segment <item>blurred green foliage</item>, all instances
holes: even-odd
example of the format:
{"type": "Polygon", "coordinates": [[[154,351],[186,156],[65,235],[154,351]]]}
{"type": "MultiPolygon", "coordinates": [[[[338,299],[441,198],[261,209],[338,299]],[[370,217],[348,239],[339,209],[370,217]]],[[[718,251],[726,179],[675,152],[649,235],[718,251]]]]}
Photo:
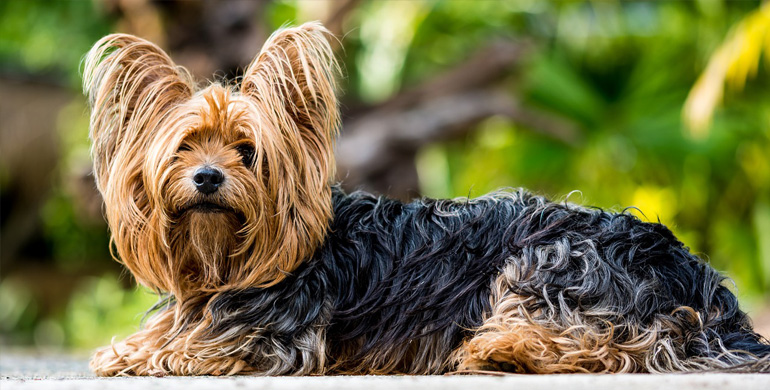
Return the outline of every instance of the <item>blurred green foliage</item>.
{"type": "MultiPolygon", "coordinates": [[[[551,138],[503,118],[490,118],[464,139],[426,146],[416,158],[422,193],[435,197],[476,196],[503,187],[525,187],[561,200],[594,205],[619,211],[630,205],[643,218],[668,224],[690,247],[735,279],[740,296],[750,306],[757,306],[770,290],[770,99],[768,72],[762,72],[740,92],[728,93],[706,137],[697,140],[688,136],[680,116],[685,98],[713,52],[733,25],[759,6],[758,1],[634,2],[520,0],[516,1],[467,1],[363,2],[346,22],[341,58],[347,77],[344,96],[347,102],[378,102],[466,59],[478,48],[495,39],[527,39],[534,49],[523,65],[499,84],[526,104],[578,125],[580,138],[572,143],[551,138]]],[[[0,72],[46,76],[78,90],[80,59],[94,41],[111,31],[114,21],[102,14],[93,2],[82,1],[19,1],[0,1],[0,72]]],[[[40,319],[27,287],[8,277],[0,282],[0,327],[18,342],[91,347],[107,343],[113,335],[124,336],[137,328],[141,314],[156,300],[149,292],[121,288],[113,273],[84,279],[66,306],[49,318],[40,319]]],[[[66,269],[95,258],[107,263],[107,232],[78,218],[72,195],[59,181],[42,213],[56,266],[66,269]]],[[[59,113],[62,150],[61,175],[87,161],[86,119],[82,98],[59,113]]],[[[299,21],[305,2],[282,1],[270,3],[265,14],[272,28],[299,21]]]]}
{"type": "Polygon", "coordinates": [[[95,348],[103,345],[113,338],[123,338],[139,330],[140,323],[145,312],[158,301],[158,296],[142,288],[124,289],[116,283],[117,275],[108,274],[101,277],[88,279],[72,297],[61,323],[64,330],[67,344],[83,348],[95,348]]]}
{"type": "Polygon", "coordinates": [[[0,1],[0,67],[0,71],[12,71],[30,76],[43,77],[49,80],[76,87],[80,85],[79,67],[83,54],[88,50],[95,40],[110,32],[112,21],[101,14],[98,9],[99,3],[89,1],[21,0],[0,1]]]}
{"type": "MultiPolygon", "coordinates": [[[[636,205],[635,212],[650,220],[666,223],[692,248],[735,279],[743,298],[757,299],[770,288],[770,232],[767,210],[770,197],[770,97],[766,72],[750,82],[745,91],[728,95],[705,140],[689,138],[681,120],[682,103],[715,47],[720,44],[730,26],[757,7],[758,3],[704,2],[631,2],[539,2],[524,12],[509,11],[520,16],[517,33],[538,40],[538,51],[515,85],[528,103],[580,124],[584,139],[573,145],[556,141],[501,119],[491,119],[468,139],[429,147],[421,154],[418,165],[426,195],[444,197],[478,195],[503,186],[523,186],[558,198],[578,189],[581,195],[571,195],[568,200],[619,210],[636,205]]],[[[438,4],[435,13],[445,12],[458,5],[451,2],[438,4]]],[[[488,14],[491,20],[501,19],[504,10],[497,6],[488,14]]],[[[431,28],[441,32],[447,27],[422,25],[421,33],[428,36],[431,28]]],[[[458,33],[449,36],[461,42],[458,33]]]]}

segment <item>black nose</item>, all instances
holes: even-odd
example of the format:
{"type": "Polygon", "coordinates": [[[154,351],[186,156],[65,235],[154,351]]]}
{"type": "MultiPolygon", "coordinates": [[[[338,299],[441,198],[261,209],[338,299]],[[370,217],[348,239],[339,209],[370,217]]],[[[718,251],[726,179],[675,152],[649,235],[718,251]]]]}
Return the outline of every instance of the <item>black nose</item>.
{"type": "Polygon", "coordinates": [[[221,171],[210,167],[203,167],[196,171],[193,177],[193,181],[198,191],[206,195],[216,192],[219,187],[224,180],[224,176],[221,171]]]}

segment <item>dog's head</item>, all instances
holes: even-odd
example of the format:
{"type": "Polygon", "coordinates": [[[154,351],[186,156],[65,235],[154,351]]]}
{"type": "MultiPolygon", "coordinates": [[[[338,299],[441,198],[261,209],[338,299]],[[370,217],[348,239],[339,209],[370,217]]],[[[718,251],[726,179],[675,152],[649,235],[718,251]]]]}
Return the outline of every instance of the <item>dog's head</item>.
{"type": "Polygon", "coordinates": [[[85,58],[84,89],[91,107],[90,133],[96,183],[103,197],[116,254],[141,284],[182,297],[195,292],[276,284],[313,253],[323,240],[332,214],[330,182],[334,170],[333,145],[339,119],[334,83],[338,68],[327,40],[328,32],[320,24],[310,23],[274,32],[247,70],[238,86],[223,86],[215,83],[197,91],[190,75],[157,46],[134,36],[119,34],[107,36],[95,44],[85,58]]]}

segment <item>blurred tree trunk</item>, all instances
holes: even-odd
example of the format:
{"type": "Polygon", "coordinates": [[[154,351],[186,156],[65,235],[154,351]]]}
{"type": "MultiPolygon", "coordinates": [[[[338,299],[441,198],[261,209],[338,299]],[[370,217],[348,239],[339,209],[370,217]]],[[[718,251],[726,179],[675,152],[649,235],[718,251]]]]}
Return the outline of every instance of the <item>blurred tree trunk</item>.
{"type": "Polygon", "coordinates": [[[183,1],[111,0],[107,3],[108,11],[119,18],[118,30],[143,37],[159,45],[170,53],[178,63],[188,68],[192,74],[201,79],[211,79],[213,74],[218,78],[232,79],[240,74],[244,66],[248,65],[270,32],[265,25],[263,14],[269,0],[229,0],[225,1],[211,0],[183,1]]]}
{"type": "Polygon", "coordinates": [[[2,126],[0,149],[0,165],[4,168],[2,184],[2,212],[0,212],[0,255],[0,267],[5,273],[13,269],[12,264],[18,260],[25,245],[42,235],[42,226],[40,212],[50,193],[60,155],[60,146],[55,115],[40,115],[40,113],[55,113],[62,109],[73,97],[72,93],[61,87],[30,82],[0,79],[0,122],[2,126]]]}
{"type": "Polygon", "coordinates": [[[433,143],[465,137],[479,123],[493,116],[502,116],[532,130],[567,143],[577,143],[579,135],[574,125],[534,109],[523,106],[514,94],[497,87],[503,79],[511,75],[528,53],[528,44],[523,42],[494,42],[477,52],[464,62],[410,89],[404,90],[382,103],[368,107],[361,107],[347,113],[337,151],[339,178],[348,190],[362,188],[405,200],[420,196],[418,179],[414,159],[420,148],[433,143]]]}

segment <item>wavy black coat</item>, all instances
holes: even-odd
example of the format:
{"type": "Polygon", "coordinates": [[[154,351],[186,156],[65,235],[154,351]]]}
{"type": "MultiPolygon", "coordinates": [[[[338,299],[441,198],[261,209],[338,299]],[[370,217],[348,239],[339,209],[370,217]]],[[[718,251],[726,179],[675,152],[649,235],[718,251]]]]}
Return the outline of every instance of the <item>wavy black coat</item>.
{"type": "MultiPolygon", "coordinates": [[[[614,325],[617,340],[629,336],[632,328],[647,329],[656,319],[667,318],[677,325],[676,309],[686,306],[695,310],[703,321],[679,341],[679,359],[708,357],[718,360],[724,350],[741,350],[744,355],[770,356],[770,345],[752,330],[748,317],[739,309],[736,297],[722,284],[724,277],[686,249],[663,224],[643,222],[628,213],[614,213],[562,203],[553,203],[524,191],[501,192],[472,200],[422,200],[405,203],[360,192],[348,194],[334,188],[334,217],[325,244],[286,280],[271,288],[223,293],[213,297],[207,306],[213,316],[214,332],[262,330],[251,342],[280,345],[288,371],[298,370],[310,361],[322,361],[331,371],[436,373],[452,369],[451,355],[488,318],[491,308],[490,290],[493,282],[507,267],[514,267],[522,277],[510,285],[511,293],[531,298],[526,310],[557,319],[576,314],[588,322],[614,325]],[[301,345],[307,332],[322,333],[323,348],[301,345]],[[578,245],[589,245],[596,257],[577,250],[578,245]]],[[[251,365],[259,368],[262,357],[255,354],[249,357],[251,365]]]]}

